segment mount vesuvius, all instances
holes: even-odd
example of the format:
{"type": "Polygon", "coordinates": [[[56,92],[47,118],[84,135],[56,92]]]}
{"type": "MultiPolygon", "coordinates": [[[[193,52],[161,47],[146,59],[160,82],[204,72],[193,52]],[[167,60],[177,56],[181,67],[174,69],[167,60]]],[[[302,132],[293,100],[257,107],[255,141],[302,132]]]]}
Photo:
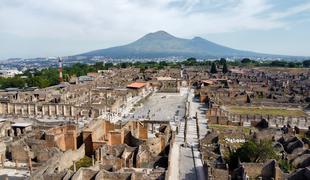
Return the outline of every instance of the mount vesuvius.
{"type": "Polygon", "coordinates": [[[238,50],[223,46],[209,41],[200,37],[196,37],[192,39],[185,39],[176,37],[164,31],[159,31],[154,33],[150,33],[135,41],[129,44],[110,48],[97,50],[81,54],[79,55],[90,57],[97,56],[101,56],[111,58],[153,58],[176,57],[195,57],[200,58],[223,57],[258,57],[273,56],[254,52],[238,50]]]}

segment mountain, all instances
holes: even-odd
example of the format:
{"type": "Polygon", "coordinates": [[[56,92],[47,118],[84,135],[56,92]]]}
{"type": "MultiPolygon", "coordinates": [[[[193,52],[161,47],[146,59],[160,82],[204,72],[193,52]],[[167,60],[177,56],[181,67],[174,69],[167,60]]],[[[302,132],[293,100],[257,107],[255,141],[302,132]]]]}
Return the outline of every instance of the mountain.
{"type": "Polygon", "coordinates": [[[262,57],[271,56],[273,55],[262,54],[254,52],[238,50],[223,46],[209,41],[200,37],[196,37],[192,39],[185,39],[176,37],[164,31],[159,31],[154,33],[150,33],[135,41],[129,44],[110,48],[97,50],[81,54],[79,55],[89,57],[98,56],[102,56],[112,58],[150,58],[177,57],[195,57],[200,58],[223,57],[262,57]]]}

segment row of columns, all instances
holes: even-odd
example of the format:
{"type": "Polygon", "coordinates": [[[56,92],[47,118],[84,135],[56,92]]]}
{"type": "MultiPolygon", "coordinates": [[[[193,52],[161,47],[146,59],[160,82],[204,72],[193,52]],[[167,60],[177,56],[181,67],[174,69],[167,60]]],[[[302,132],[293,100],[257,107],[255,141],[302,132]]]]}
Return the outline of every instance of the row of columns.
{"type": "Polygon", "coordinates": [[[6,108],[6,112],[2,106],[2,110],[0,113],[5,114],[9,114],[32,115],[39,115],[39,111],[40,113],[41,112],[43,116],[46,115],[50,116],[54,115],[59,116],[59,115],[68,116],[72,116],[72,117],[76,115],[76,107],[69,105],[59,105],[57,104],[53,105],[53,104],[48,105],[44,105],[40,106],[42,107],[41,111],[38,110],[38,107],[40,107],[36,104],[15,104],[7,103],[6,108]],[[60,110],[61,107],[61,112],[60,110]]]}

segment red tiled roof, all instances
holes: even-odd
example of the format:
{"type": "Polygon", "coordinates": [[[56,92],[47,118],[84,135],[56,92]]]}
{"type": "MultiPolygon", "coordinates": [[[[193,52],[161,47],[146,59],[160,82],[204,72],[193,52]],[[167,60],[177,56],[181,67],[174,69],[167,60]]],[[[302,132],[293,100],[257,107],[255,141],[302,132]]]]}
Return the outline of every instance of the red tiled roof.
{"type": "Polygon", "coordinates": [[[135,82],[133,83],[132,83],[128,85],[127,84],[127,88],[134,88],[139,89],[145,86],[147,84],[145,83],[139,82],[135,82]]]}

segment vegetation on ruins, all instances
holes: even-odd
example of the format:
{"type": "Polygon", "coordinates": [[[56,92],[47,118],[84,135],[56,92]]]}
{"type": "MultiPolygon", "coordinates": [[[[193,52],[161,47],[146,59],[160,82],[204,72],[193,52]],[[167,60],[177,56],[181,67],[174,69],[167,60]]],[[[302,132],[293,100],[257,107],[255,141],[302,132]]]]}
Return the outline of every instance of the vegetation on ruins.
{"type": "Polygon", "coordinates": [[[233,169],[237,168],[239,162],[246,162],[263,163],[270,159],[276,159],[278,158],[277,154],[272,145],[272,141],[264,140],[259,141],[261,142],[257,142],[253,140],[250,140],[246,142],[239,148],[234,152],[230,153],[228,160],[229,166],[232,170],[233,169]]]}
{"type": "MultiPolygon", "coordinates": [[[[88,167],[92,166],[92,159],[90,157],[86,156],[83,157],[83,158],[76,162],[76,170],[80,169],[82,167],[88,167]]],[[[69,169],[74,170],[74,167],[73,166],[69,169]]]]}
{"type": "Polygon", "coordinates": [[[286,109],[274,107],[251,107],[233,106],[228,106],[229,111],[236,114],[245,115],[261,115],[280,116],[304,116],[305,114],[302,110],[296,109],[286,109]]]}
{"type": "Polygon", "coordinates": [[[279,166],[285,173],[289,173],[293,171],[294,169],[293,165],[289,162],[290,161],[286,159],[282,159],[278,161],[279,166]]]}

